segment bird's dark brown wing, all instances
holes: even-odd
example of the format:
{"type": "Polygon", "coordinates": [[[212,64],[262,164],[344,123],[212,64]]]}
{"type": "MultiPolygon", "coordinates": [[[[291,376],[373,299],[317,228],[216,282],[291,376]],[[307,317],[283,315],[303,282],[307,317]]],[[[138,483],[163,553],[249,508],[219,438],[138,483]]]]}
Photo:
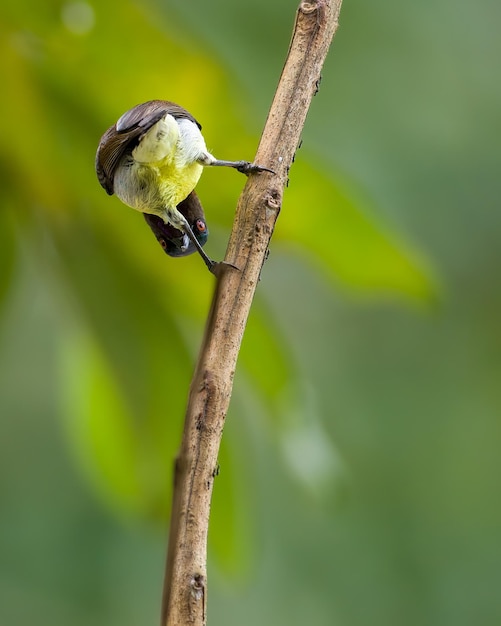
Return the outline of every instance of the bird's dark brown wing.
{"type": "Polygon", "coordinates": [[[132,150],[140,133],[133,133],[121,134],[117,133],[115,124],[105,132],[101,139],[97,150],[95,164],[96,172],[99,182],[109,195],[113,195],[114,191],[114,176],[119,163],[128,150],[132,150]]]}
{"type": "Polygon", "coordinates": [[[163,117],[168,113],[177,119],[188,119],[197,125],[200,130],[201,126],[190,113],[180,106],[172,102],[160,100],[155,100],[137,105],[122,115],[116,123],[105,132],[101,139],[97,150],[95,164],[97,176],[100,183],[109,195],[113,195],[114,189],[113,183],[116,170],[123,156],[132,151],[146,132],[163,117]]]}
{"type": "Polygon", "coordinates": [[[129,132],[137,128],[148,129],[166,114],[170,114],[177,119],[188,119],[201,128],[200,124],[197,121],[186,109],[170,101],[158,100],[152,100],[136,106],[129,110],[120,117],[116,124],[116,128],[117,132],[129,132]]]}

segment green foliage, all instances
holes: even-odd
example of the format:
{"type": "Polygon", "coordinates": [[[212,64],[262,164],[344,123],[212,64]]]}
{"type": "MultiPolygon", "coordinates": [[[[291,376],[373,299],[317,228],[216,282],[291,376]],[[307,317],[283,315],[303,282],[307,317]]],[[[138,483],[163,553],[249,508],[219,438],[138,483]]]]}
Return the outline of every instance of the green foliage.
{"type": "Polygon", "coordinates": [[[133,415],[124,402],[122,391],[109,366],[89,337],[68,335],[62,358],[62,391],[64,395],[64,416],[67,421],[67,433],[77,455],[98,490],[105,490],[104,497],[108,503],[116,503],[126,510],[143,513],[144,493],[149,493],[151,480],[142,480],[141,467],[145,461],[141,454],[141,442],[150,439],[141,432],[145,425],[135,424],[133,415]]]}
{"type": "MultiPolygon", "coordinates": [[[[165,520],[170,504],[171,470],[178,442],[193,359],[209,303],[212,281],[199,259],[167,259],[139,216],[104,194],[94,175],[94,155],[100,135],[127,107],[150,98],[169,98],[186,106],[202,123],[211,151],[223,158],[251,158],[257,143],[260,124],[247,104],[247,120],[242,114],[245,96],[236,88],[230,71],[214,61],[194,39],[149,7],[125,0],[118,10],[112,1],[96,5],[16,3],[3,8],[2,67],[0,78],[9,97],[2,100],[0,161],[2,166],[0,230],[0,300],[14,279],[15,249],[21,245],[32,262],[41,259],[42,279],[59,299],[61,324],[57,340],[61,360],[58,387],[66,434],[81,468],[102,498],[117,511],[147,520],[165,520]]],[[[428,301],[435,291],[429,273],[419,256],[341,185],[333,172],[316,165],[319,160],[302,150],[293,169],[273,248],[286,247],[327,275],[353,289],[382,294],[398,294],[416,301],[428,301]]],[[[257,302],[249,323],[241,357],[242,374],[268,416],[269,426],[287,449],[292,441],[283,400],[297,385],[298,369],[279,326],[263,300],[257,302]]],[[[252,504],[237,497],[245,473],[227,449],[222,448],[226,477],[221,480],[211,541],[218,558],[231,571],[244,557],[238,535],[252,526],[241,512],[252,504]]],[[[200,187],[212,234],[208,247],[212,256],[221,258],[242,179],[222,171],[206,173],[200,187]]],[[[325,439],[316,421],[310,441],[325,439]]],[[[293,393],[295,407],[302,406],[299,394],[293,393]]],[[[305,482],[299,469],[290,470],[305,482]]]]}
{"type": "MultiPolygon", "coordinates": [[[[231,76],[170,24],[132,2],[122,3],[120,11],[105,1],[90,11],[72,6],[39,6],[28,13],[22,3],[8,8],[5,21],[3,85],[18,97],[3,100],[1,159],[8,171],[3,203],[11,210],[0,217],[9,226],[1,229],[3,262],[1,280],[3,292],[11,277],[16,240],[20,239],[45,260],[49,282],[71,305],[71,332],[61,332],[62,362],[60,386],[68,432],[89,475],[110,500],[144,517],[164,517],[169,500],[171,466],[178,441],[193,354],[208,306],[212,280],[197,258],[178,260],[166,259],[138,215],[104,194],[94,178],[93,159],[99,136],[123,111],[139,101],[159,97],[179,101],[201,119],[212,151],[225,158],[249,158],[257,144],[257,120],[250,135],[238,108],[243,96],[231,88],[231,76]]],[[[302,163],[291,171],[291,190],[286,196],[277,239],[315,261],[318,268],[355,287],[399,293],[418,299],[429,299],[431,286],[415,257],[329,177],[304,161],[306,154],[301,154],[302,163]]],[[[297,374],[275,320],[258,302],[249,322],[242,358],[243,370],[272,413],[278,415],[277,400],[297,374]]],[[[209,173],[201,188],[213,237],[208,246],[213,256],[221,256],[242,179],[225,172],[209,173]]]]}
{"type": "MultiPolygon", "coordinates": [[[[343,3],[339,29],[308,118],[243,344],[220,459],[209,538],[210,568],[209,623],[238,624],[441,625],[500,624],[499,594],[501,509],[499,502],[501,388],[499,384],[501,333],[499,136],[501,97],[498,75],[500,2],[439,0],[429,4],[361,1],[343,3]],[[435,301],[443,281],[448,298],[430,315],[415,314],[435,301]],[[440,268],[438,280],[427,251],[440,268]]],[[[140,215],[103,193],[92,167],[99,136],[129,106],[156,96],[180,102],[200,120],[210,150],[222,158],[252,158],[289,42],[297,1],[172,0],[79,2],[19,0],[1,5],[0,235],[0,623],[84,624],[132,626],[157,621],[173,460],[177,450],[189,382],[214,284],[199,258],[170,259],[161,250],[140,215]]],[[[212,233],[206,248],[213,258],[222,258],[243,178],[233,171],[206,170],[198,187],[212,233]]]]}
{"type": "Polygon", "coordinates": [[[425,302],[434,300],[437,294],[435,282],[423,259],[407,244],[387,227],[378,223],[374,210],[370,210],[365,202],[358,200],[356,194],[351,195],[333,177],[329,178],[312,165],[301,163],[291,171],[291,185],[285,199],[286,213],[277,230],[278,239],[312,261],[317,269],[356,289],[377,292],[399,294],[417,301],[425,302]]]}
{"type": "Polygon", "coordinates": [[[16,239],[15,235],[12,231],[13,227],[8,212],[0,212],[0,307],[7,293],[13,278],[13,272],[15,267],[16,255],[16,239]]]}

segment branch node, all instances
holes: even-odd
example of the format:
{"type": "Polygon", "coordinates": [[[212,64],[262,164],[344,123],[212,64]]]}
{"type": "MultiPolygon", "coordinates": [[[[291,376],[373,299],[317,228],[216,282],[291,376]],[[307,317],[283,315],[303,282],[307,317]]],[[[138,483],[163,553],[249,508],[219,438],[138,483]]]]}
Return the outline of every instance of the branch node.
{"type": "Polygon", "coordinates": [[[281,204],[281,198],[282,194],[277,190],[272,190],[269,194],[267,200],[267,204],[269,208],[276,209],[280,208],[281,204]]]}
{"type": "Polygon", "coordinates": [[[302,2],[299,9],[302,13],[307,14],[313,13],[313,12],[318,10],[319,8],[319,2],[317,1],[310,2],[306,0],[302,2]]]}
{"type": "Polygon", "coordinates": [[[190,582],[191,592],[192,597],[197,601],[199,601],[203,599],[205,591],[205,578],[202,574],[198,573],[193,576],[190,582]]]}

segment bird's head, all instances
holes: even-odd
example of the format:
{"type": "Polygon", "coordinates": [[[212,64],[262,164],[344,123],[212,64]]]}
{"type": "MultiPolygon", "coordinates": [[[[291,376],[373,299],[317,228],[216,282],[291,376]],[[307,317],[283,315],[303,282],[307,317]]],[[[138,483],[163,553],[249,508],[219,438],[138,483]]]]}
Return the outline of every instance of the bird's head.
{"type": "MultiPolygon", "coordinates": [[[[196,251],[196,247],[186,234],[175,228],[171,225],[165,223],[161,217],[152,214],[144,213],[144,217],[164,251],[170,256],[175,257],[180,257],[190,255],[196,251]]],[[[208,238],[209,233],[202,206],[195,192],[192,192],[189,196],[178,205],[177,209],[184,215],[191,227],[192,231],[200,245],[204,246],[208,238]]]]}
{"type": "MultiPolygon", "coordinates": [[[[189,255],[196,251],[196,247],[190,240],[188,236],[170,225],[165,223],[160,217],[155,215],[144,213],[144,217],[164,251],[170,256],[175,257],[180,257],[189,255]]],[[[204,220],[198,217],[194,222],[190,224],[193,232],[202,247],[208,239],[208,229],[204,220]]]]}

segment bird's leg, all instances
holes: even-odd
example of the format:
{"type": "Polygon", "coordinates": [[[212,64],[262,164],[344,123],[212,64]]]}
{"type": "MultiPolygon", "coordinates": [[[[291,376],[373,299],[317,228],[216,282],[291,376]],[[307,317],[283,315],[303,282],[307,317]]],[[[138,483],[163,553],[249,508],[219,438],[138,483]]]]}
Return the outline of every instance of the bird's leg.
{"type": "Polygon", "coordinates": [[[193,243],[207,266],[210,272],[217,276],[218,274],[218,270],[223,266],[228,266],[234,269],[238,270],[238,267],[230,263],[223,261],[214,261],[209,258],[196,238],[189,224],[187,222],[185,228],[186,229],[185,233],[190,239],[193,243]]]}
{"type": "Polygon", "coordinates": [[[187,236],[193,244],[211,273],[214,273],[214,268],[219,264],[210,259],[195,236],[189,223],[183,214],[176,208],[172,209],[170,208],[166,208],[157,213],[167,225],[169,224],[187,236]]]}
{"type": "Polygon", "coordinates": [[[190,239],[193,243],[207,266],[210,272],[217,276],[218,274],[218,270],[223,266],[228,266],[234,269],[238,270],[239,268],[232,264],[225,261],[214,261],[209,258],[196,238],[189,224],[186,221],[185,229],[185,233],[190,239]]]}
{"type": "Polygon", "coordinates": [[[199,242],[196,238],[188,222],[186,220],[183,226],[184,231],[194,245],[211,273],[214,273],[214,270],[217,263],[210,259],[203,249],[199,242]]]}
{"type": "Polygon", "coordinates": [[[200,163],[205,166],[218,166],[231,167],[244,174],[248,175],[253,173],[268,172],[275,174],[274,170],[246,161],[229,161],[216,159],[210,155],[210,159],[207,155],[202,159],[200,159],[200,163]]]}

